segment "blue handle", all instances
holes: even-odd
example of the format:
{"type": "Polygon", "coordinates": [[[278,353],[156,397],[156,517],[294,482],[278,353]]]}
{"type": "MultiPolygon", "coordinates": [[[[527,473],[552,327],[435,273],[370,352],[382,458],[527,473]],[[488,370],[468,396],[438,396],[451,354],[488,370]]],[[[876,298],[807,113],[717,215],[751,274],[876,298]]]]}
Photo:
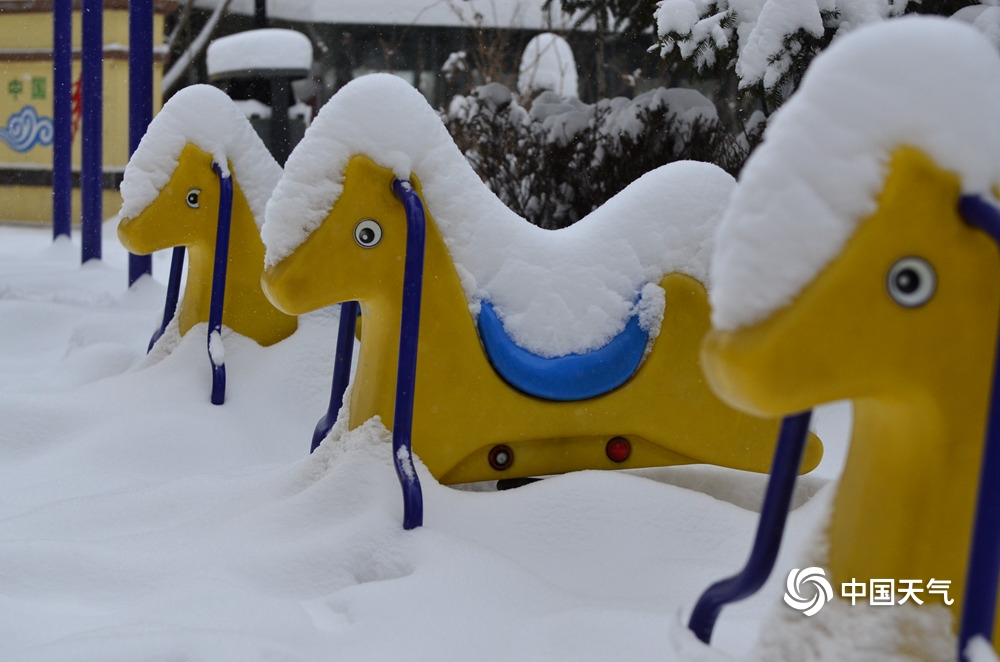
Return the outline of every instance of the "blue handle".
{"type": "Polygon", "coordinates": [[[404,206],[407,220],[407,234],[400,336],[393,432],[393,457],[403,493],[404,507],[404,529],[412,529],[422,525],[423,507],[421,487],[412,460],[411,438],[422,288],[425,239],[425,219],[422,201],[409,181],[393,180],[392,189],[404,206]]]}
{"type": "Polygon", "coordinates": [[[221,405],[225,400],[226,374],[224,360],[216,361],[212,351],[212,338],[217,335],[220,345],[226,279],[228,260],[233,190],[232,180],[228,173],[224,173],[216,162],[211,166],[220,179],[220,197],[210,306],[207,343],[209,358],[212,366],[213,378],[211,397],[212,404],[221,405]]]}
{"type": "Polygon", "coordinates": [[[147,354],[163,334],[169,323],[174,317],[179,299],[185,253],[185,246],[178,246],[173,248],[172,256],[163,316],[160,326],[154,333],[149,342],[147,354]]]}
{"type": "Polygon", "coordinates": [[[812,411],[786,416],[781,427],[753,547],[749,559],[741,572],[736,575],[712,584],[698,600],[689,621],[689,627],[702,642],[709,643],[718,616],[725,605],[748,597],[758,591],[772,571],[780,545],[795,483],[802,459],[812,411]]]}
{"type": "Polygon", "coordinates": [[[343,404],[343,397],[349,382],[352,362],[356,326],[359,304],[355,301],[348,301],[340,304],[340,317],[330,400],[326,414],[318,421],[313,434],[310,453],[316,450],[331,430],[337,418],[338,413],[343,404]]]}
{"type": "MultiPolygon", "coordinates": [[[[980,474],[976,509],[969,560],[967,570],[961,622],[959,632],[959,659],[966,660],[964,652],[970,639],[979,635],[992,641],[998,580],[1000,576],[1000,480],[996,480],[1000,473],[1000,393],[997,382],[1000,375],[1000,339],[994,356],[994,369],[989,411],[980,474]]],[[[1000,211],[979,196],[963,195],[959,202],[959,211],[967,223],[985,231],[1000,245],[1000,211]]]]}

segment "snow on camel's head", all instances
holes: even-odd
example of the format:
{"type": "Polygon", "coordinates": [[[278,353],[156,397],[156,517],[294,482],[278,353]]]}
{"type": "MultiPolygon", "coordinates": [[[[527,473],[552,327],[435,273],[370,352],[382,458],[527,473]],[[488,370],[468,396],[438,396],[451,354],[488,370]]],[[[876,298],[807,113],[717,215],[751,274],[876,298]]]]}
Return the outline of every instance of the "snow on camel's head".
{"type": "Polygon", "coordinates": [[[354,80],[339,90],[321,109],[309,129],[307,137],[293,151],[286,163],[285,173],[268,204],[266,222],[262,230],[262,237],[267,248],[265,266],[270,267],[285,259],[316,230],[342,194],[345,171],[351,156],[364,154],[402,179],[410,178],[411,173],[418,173],[425,191],[435,188],[435,176],[459,173],[463,179],[447,187],[456,190],[481,184],[464,160],[436,113],[417,90],[398,77],[388,74],[372,74],[354,80]]]}
{"type": "Polygon", "coordinates": [[[839,40],[813,62],[798,91],[774,117],[763,142],[745,166],[731,204],[720,225],[712,260],[713,325],[720,330],[733,330],[765,320],[770,314],[790,304],[802,289],[836,257],[862,221],[874,211],[893,151],[906,145],[925,152],[938,166],[959,176],[964,192],[988,193],[1000,180],[1000,125],[996,122],[995,109],[1000,107],[1000,57],[976,29],[938,18],[902,18],[859,29],[839,40]]]}
{"type": "Polygon", "coordinates": [[[275,161],[236,104],[223,91],[208,85],[193,85],[183,89],[170,98],[150,124],[125,170],[121,188],[123,203],[120,214],[123,219],[135,218],[155,200],[170,179],[178,163],[179,156],[186,145],[191,144],[210,154],[225,172],[232,166],[232,175],[243,191],[258,227],[263,223],[265,205],[281,175],[281,168],[275,161]]]}

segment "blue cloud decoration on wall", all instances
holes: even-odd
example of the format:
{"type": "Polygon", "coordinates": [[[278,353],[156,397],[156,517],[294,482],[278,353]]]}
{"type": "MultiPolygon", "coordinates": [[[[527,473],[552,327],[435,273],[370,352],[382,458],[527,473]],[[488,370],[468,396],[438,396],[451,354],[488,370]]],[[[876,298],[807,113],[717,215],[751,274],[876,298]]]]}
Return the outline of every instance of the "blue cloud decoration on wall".
{"type": "Polygon", "coordinates": [[[51,118],[39,116],[33,106],[24,106],[20,111],[10,116],[7,122],[6,128],[0,128],[0,139],[13,150],[21,153],[29,151],[37,144],[48,146],[52,144],[53,138],[53,123],[51,118]]]}

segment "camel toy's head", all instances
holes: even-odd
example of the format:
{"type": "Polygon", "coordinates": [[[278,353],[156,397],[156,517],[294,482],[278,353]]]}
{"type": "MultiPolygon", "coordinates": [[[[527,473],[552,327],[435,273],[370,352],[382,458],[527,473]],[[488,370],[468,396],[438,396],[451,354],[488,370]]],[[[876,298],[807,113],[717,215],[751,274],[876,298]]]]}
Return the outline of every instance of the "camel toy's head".
{"type": "MultiPolygon", "coordinates": [[[[852,400],[854,419],[848,458],[834,497],[829,526],[822,531],[824,558],[809,561],[830,569],[832,585],[885,578],[926,582],[946,580],[953,602],[938,601],[920,608],[938,614],[939,634],[954,626],[961,608],[989,404],[1000,307],[1000,259],[995,241],[963,215],[968,195],[994,207],[1000,178],[1000,129],[991,110],[1000,107],[1000,61],[994,48],[971,28],[940,19],[908,18],[857,30],[816,58],[797,92],[770,124],[763,143],[749,160],[719,230],[713,258],[713,327],[701,347],[705,375],[716,394],[735,407],[761,415],[787,415],[835,400],[852,400]]],[[[920,649],[920,632],[871,632],[909,650],[920,649]]],[[[864,611],[848,611],[864,628],[864,611]]],[[[918,606],[895,606],[901,613],[918,606]]]]}

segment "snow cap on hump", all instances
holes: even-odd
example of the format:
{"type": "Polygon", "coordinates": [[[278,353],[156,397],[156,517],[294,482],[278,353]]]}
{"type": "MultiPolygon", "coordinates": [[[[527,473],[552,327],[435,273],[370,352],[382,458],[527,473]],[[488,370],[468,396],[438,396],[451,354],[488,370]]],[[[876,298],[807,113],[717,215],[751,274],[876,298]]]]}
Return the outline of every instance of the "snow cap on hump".
{"type": "Polygon", "coordinates": [[[712,259],[713,326],[729,331],[761,321],[790,302],[840,252],[861,221],[874,212],[890,156],[897,147],[907,145],[922,149],[943,168],[959,174],[965,192],[985,193],[1000,182],[1000,127],[995,112],[1000,106],[1000,57],[984,37],[968,25],[937,18],[916,17],[891,20],[847,34],[814,60],[798,91],[774,117],[762,144],[747,162],[719,230],[712,259]]]}
{"type": "MultiPolygon", "coordinates": [[[[623,329],[632,313],[643,319],[658,306],[647,284],[659,282],[666,273],[681,272],[706,282],[712,237],[734,184],[732,177],[711,163],[675,162],[648,173],[571,227],[553,231],[541,229],[512,212],[478,177],[451,138],[438,115],[415,88],[393,75],[375,74],[353,80],[328,101],[287,162],[283,176],[267,206],[262,235],[266,248],[265,266],[273,266],[289,256],[322,223],[343,191],[345,170],[352,155],[364,154],[404,179],[412,173],[420,180],[425,205],[448,247],[472,314],[478,315],[481,300],[490,300],[508,332],[520,346],[544,356],[556,356],[598,348],[623,329]]],[[[658,318],[648,325],[658,328],[658,318]]]]}
{"type": "Polygon", "coordinates": [[[258,227],[263,223],[265,205],[281,175],[281,169],[236,104],[223,91],[208,85],[194,85],[182,89],[171,98],[153,119],[125,170],[121,188],[123,203],[120,214],[122,218],[134,218],[153,202],[172,176],[182,150],[189,142],[213,156],[226,172],[231,164],[235,178],[244,194],[258,227]]]}

